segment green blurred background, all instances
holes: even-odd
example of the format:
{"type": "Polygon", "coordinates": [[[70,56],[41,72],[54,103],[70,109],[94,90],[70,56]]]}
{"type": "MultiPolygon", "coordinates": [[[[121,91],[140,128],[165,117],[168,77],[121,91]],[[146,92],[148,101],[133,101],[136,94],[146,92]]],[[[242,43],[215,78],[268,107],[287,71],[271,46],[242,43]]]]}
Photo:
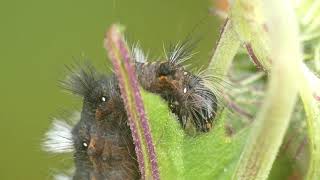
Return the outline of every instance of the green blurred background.
{"type": "Polygon", "coordinates": [[[65,110],[71,110],[81,106],[80,100],[62,91],[57,82],[66,76],[65,66],[74,63],[74,57],[87,56],[92,63],[106,71],[110,66],[102,45],[105,29],[115,22],[120,22],[127,27],[126,35],[131,42],[139,41],[143,48],[150,51],[150,57],[157,58],[163,55],[163,45],[183,40],[190,32],[196,37],[202,38],[196,50],[198,52],[192,63],[195,68],[208,63],[221,23],[209,13],[209,9],[212,5],[210,0],[156,0],[98,0],[92,1],[76,0],[61,0],[49,1],[37,0],[19,1],[15,0],[9,1],[2,0],[0,7],[0,47],[1,51],[0,56],[0,97],[1,101],[0,108],[0,136],[3,142],[0,148],[0,180],[31,180],[52,179],[52,174],[60,169],[64,169],[70,165],[71,156],[55,156],[42,152],[40,144],[44,134],[49,127],[53,117],[60,114],[65,110]]]}

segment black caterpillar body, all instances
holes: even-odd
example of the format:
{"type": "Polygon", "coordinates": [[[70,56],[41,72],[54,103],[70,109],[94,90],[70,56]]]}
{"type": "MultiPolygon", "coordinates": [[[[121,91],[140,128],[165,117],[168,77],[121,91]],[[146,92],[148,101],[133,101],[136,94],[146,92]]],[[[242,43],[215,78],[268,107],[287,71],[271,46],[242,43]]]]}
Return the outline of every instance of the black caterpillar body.
{"type": "Polygon", "coordinates": [[[213,92],[209,88],[205,87],[201,78],[192,74],[179,65],[174,64],[169,61],[160,61],[152,63],[137,63],[137,73],[139,81],[142,87],[148,91],[158,94],[168,102],[168,106],[174,114],[176,114],[182,127],[186,127],[187,121],[192,121],[192,122],[198,131],[207,132],[212,128],[212,123],[217,110],[217,100],[213,92]]]}
{"type": "MultiPolygon", "coordinates": [[[[64,87],[74,93],[83,97],[83,107],[80,120],[72,129],[72,141],[74,148],[74,159],[76,167],[73,179],[80,180],[129,179],[139,179],[140,176],[136,159],[133,142],[129,126],[127,124],[127,116],[125,111],[124,104],[121,98],[117,80],[114,75],[108,76],[98,73],[92,66],[88,66],[75,71],[71,69],[72,73],[64,83],[64,87]]],[[[146,58],[138,47],[134,48],[132,53],[135,61],[137,77],[142,87],[148,91],[158,94],[167,101],[170,109],[177,117],[183,128],[187,122],[192,122],[198,131],[202,132],[206,132],[210,130],[217,110],[217,99],[213,91],[205,85],[205,81],[200,77],[189,72],[180,64],[191,57],[188,48],[183,44],[172,48],[167,55],[167,60],[150,63],[146,62],[146,58]]]]}
{"type": "Polygon", "coordinates": [[[188,41],[170,47],[166,56],[166,60],[162,61],[158,61],[151,63],[147,62],[146,58],[140,48],[138,47],[133,48],[133,53],[136,65],[136,72],[141,86],[148,91],[158,94],[169,103],[168,105],[172,112],[177,115],[181,125],[185,127],[188,121],[192,122],[198,131],[206,132],[210,130],[217,111],[217,105],[218,107],[217,99],[212,89],[209,88],[205,82],[205,77],[201,78],[201,74],[197,75],[191,73],[184,68],[181,64],[192,57],[192,49],[193,44],[188,41]]]}
{"type": "Polygon", "coordinates": [[[78,180],[94,180],[117,179],[139,179],[139,174],[138,165],[136,161],[134,147],[130,130],[127,124],[127,117],[116,79],[114,76],[109,77],[102,75],[98,75],[94,69],[82,70],[78,73],[71,76],[70,83],[72,91],[83,96],[83,107],[80,121],[74,127],[72,131],[72,135],[75,151],[74,158],[76,169],[73,179],[78,180]]]}

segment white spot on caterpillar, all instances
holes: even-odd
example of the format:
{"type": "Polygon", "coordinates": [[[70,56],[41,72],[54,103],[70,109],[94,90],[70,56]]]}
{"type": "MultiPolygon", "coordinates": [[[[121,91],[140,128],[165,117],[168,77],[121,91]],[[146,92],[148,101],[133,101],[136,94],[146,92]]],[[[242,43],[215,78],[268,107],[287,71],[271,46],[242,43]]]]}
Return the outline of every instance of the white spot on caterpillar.
{"type": "Polygon", "coordinates": [[[102,96],[101,99],[102,102],[106,102],[106,97],[102,96]]]}
{"type": "Polygon", "coordinates": [[[83,142],[83,146],[86,147],[88,147],[88,144],[85,142],[83,142]]]}
{"type": "Polygon", "coordinates": [[[183,93],[186,93],[187,92],[187,88],[184,88],[183,91],[183,93]]]}
{"type": "Polygon", "coordinates": [[[188,73],[186,72],[184,72],[185,77],[188,73]]]}

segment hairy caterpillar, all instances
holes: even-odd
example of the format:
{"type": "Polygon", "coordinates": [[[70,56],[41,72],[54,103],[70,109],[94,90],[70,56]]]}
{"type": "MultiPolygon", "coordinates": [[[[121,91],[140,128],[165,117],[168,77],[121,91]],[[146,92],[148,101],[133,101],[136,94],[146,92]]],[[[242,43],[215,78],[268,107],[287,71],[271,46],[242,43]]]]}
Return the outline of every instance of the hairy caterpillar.
{"type": "MultiPolygon", "coordinates": [[[[114,75],[108,76],[97,72],[92,66],[89,65],[79,70],[70,69],[72,73],[64,83],[64,87],[73,93],[79,95],[83,98],[83,106],[80,119],[71,130],[71,126],[60,124],[48,134],[45,144],[46,149],[54,151],[56,145],[49,144],[57,138],[51,136],[60,136],[59,132],[55,133],[60,127],[65,130],[69,127],[70,134],[66,133],[71,140],[66,144],[71,145],[74,150],[75,171],[72,179],[94,179],[98,180],[107,179],[139,179],[139,173],[135,155],[134,147],[129,127],[127,125],[127,116],[125,111],[123,102],[121,98],[117,80],[114,75]]],[[[134,47],[132,53],[135,61],[137,77],[142,87],[151,92],[158,94],[168,102],[168,106],[177,117],[183,128],[190,120],[199,132],[206,132],[210,130],[217,110],[217,98],[213,92],[205,83],[205,77],[193,74],[186,70],[181,63],[191,58],[190,44],[186,43],[175,45],[169,50],[165,61],[157,61],[153,63],[148,63],[145,56],[138,47],[134,47]]]]}
{"type": "Polygon", "coordinates": [[[151,92],[159,94],[167,101],[172,112],[176,114],[183,128],[190,119],[198,131],[207,132],[212,128],[212,122],[216,114],[217,108],[217,98],[211,89],[206,86],[204,79],[200,76],[195,75],[186,70],[181,64],[185,61],[191,58],[192,54],[191,47],[193,45],[186,41],[186,42],[177,45],[170,48],[166,56],[166,60],[162,61],[158,61],[151,63],[147,63],[143,54],[139,48],[134,48],[133,53],[134,51],[135,56],[137,73],[139,81],[142,87],[151,92]]]}

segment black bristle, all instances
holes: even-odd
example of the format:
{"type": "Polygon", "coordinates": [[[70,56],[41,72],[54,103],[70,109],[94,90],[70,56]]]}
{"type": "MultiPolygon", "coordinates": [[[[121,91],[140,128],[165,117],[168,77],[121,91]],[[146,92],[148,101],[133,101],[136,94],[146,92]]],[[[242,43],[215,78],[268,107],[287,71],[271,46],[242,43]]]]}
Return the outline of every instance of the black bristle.
{"type": "Polygon", "coordinates": [[[69,66],[66,66],[66,68],[69,73],[69,74],[66,79],[60,82],[63,89],[67,90],[74,94],[84,97],[88,95],[90,91],[92,91],[95,86],[95,83],[98,77],[98,75],[97,71],[92,65],[88,63],[84,64],[77,63],[77,64],[69,66]]]}

